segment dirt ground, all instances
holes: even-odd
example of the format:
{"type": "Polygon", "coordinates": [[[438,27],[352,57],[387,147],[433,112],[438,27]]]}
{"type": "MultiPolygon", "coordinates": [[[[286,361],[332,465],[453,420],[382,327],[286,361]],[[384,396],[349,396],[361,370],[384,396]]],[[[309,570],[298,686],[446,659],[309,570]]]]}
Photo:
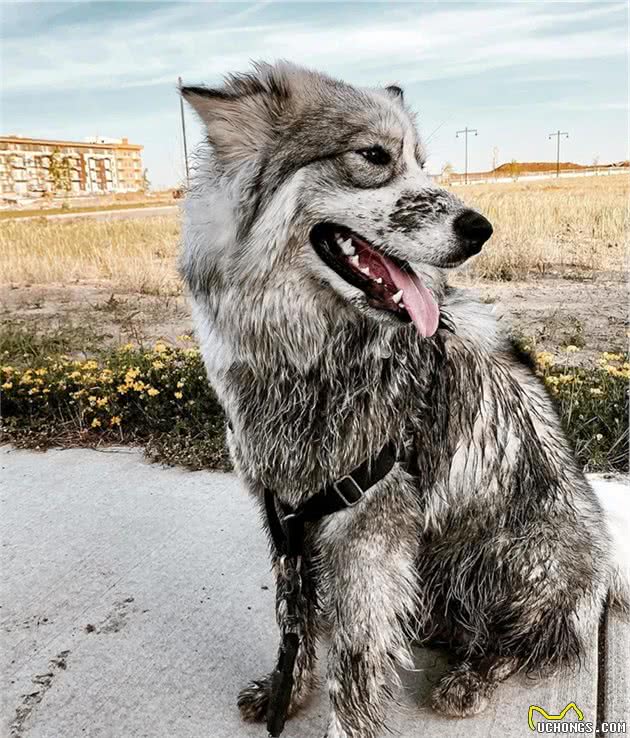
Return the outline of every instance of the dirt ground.
{"type": "MultiPolygon", "coordinates": [[[[192,325],[186,299],[182,296],[156,296],[118,291],[110,284],[94,282],[77,285],[32,285],[18,287],[0,286],[0,317],[5,325],[13,325],[22,334],[46,335],[54,347],[73,354],[91,353],[99,347],[128,343],[149,345],[159,338],[175,344],[184,343],[181,337],[192,333],[192,325]]],[[[581,351],[570,355],[572,360],[584,364],[593,363],[599,352],[621,350],[627,345],[629,325],[627,304],[627,291],[623,275],[618,273],[601,273],[579,281],[555,276],[520,282],[469,282],[464,284],[477,293],[484,302],[495,304],[501,320],[508,322],[516,335],[526,338],[538,349],[559,353],[566,345],[576,345],[581,351]]]]}

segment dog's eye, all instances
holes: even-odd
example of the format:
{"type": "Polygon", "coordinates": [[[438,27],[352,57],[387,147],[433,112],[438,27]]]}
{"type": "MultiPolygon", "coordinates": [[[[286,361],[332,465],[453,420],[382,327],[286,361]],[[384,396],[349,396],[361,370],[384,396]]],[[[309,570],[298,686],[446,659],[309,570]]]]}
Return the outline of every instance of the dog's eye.
{"type": "Polygon", "coordinates": [[[391,155],[384,149],[380,145],[358,150],[357,153],[360,155],[370,163],[375,165],[382,166],[389,164],[391,161],[391,155]]]}

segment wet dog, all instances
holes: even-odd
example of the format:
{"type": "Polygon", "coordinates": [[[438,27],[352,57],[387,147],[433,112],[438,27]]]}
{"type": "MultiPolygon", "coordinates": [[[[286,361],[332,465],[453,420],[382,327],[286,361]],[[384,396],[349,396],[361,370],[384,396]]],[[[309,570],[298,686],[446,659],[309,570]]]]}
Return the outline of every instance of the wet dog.
{"type": "MultiPolygon", "coordinates": [[[[510,344],[487,307],[446,283],[446,272],[479,252],[493,231],[486,218],[434,183],[425,170],[422,144],[399,87],[359,89],[319,73],[282,63],[257,65],[251,73],[230,76],[221,88],[184,87],[182,93],[204,122],[208,135],[185,206],[182,273],[190,292],[197,331],[209,378],[229,418],[228,444],[236,470],[255,498],[272,488],[280,505],[295,507],[393,442],[402,459],[357,505],[307,526],[297,655],[290,711],[297,710],[314,684],[316,641],[326,627],[331,633],[327,678],[331,707],[327,738],[371,738],[382,733],[398,665],[409,666],[411,641],[447,643],[458,662],[434,688],[433,707],[450,716],[471,716],[484,708],[497,684],[515,672],[552,670],[574,663],[593,634],[611,587],[620,589],[610,531],[601,503],[578,468],[547,393],[525,358],[510,344]]],[[[244,719],[265,719],[271,679],[265,675],[242,690],[238,703],[244,719]]],[[[286,614],[286,586],[274,554],[278,578],[277,615],[281,628],[286,614]]]]}

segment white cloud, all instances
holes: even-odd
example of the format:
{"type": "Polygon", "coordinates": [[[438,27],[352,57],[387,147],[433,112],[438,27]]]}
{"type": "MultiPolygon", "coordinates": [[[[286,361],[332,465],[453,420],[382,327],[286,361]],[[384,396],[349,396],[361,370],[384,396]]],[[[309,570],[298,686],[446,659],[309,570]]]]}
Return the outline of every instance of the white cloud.
{"type": "Polygon", "coordinates": [[[125,22],[118,21],[58,27],[29,39],[5,38],[4,45],[5,68],[3,86],[5,94],[43,89],[50,91],[135,87],[145,85],[173,85],[178,74],[189,80],[215,80],[227,71],[247,68],[251,59],[288,58],[362,83],[387,82],[394,77],[406,82],[452,77],[535,62],[604,58],[623,54],[627,45],[622,24],[613,21],[622,6],[616,5],[564,9],[560,6],[526,3],[448,8],[429,12],[417,8],[415,20],[406,15],[370,12],[370,5],[358,5],[361,11],[335,24],[335,7],[322,5],[318,23],[264,22],[265,0],[235,12],[230,9],[217,18],[216,5],[178,4],[125,22]],[[611,22],[606,27],[592,28],[590,22],[610,16],[611,22]]]}

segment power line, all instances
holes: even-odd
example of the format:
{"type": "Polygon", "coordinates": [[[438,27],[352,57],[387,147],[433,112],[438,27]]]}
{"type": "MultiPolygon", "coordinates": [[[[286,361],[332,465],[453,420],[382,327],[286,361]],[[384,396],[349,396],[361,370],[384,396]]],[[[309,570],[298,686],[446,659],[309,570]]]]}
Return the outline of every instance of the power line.
{"type": "Polygon", "coordinates": [[[470,129],[467,127],[464,129],[456,132],[456,138],[459,138],[459,134],[464,134],[465,142],[465,183],[468,184],[468,135],[472,133],[476,136],[478,135],[477,129],[470,129]]]}
{"type": "Polygon", "coordinates": [[[178,88],[180,91],[180,108],[181,120],[183,143],[183,150],[185,167],[187,187],[190,185],[189,173],[189,169],[187,149],[184,108],[183,102],[183,98],[181,94],[182,84],[182,79],[180,75],[178,78],[178,88]]]}
{"type": "Polygon", "coordinates": [[[548,135],[548,139],[555,137],[557,138],[557,159],[556,176],[559,177],[560,171],[560,143],[561,137],[568,138],[568,132],[562,132],[559,130],[556,132],[548,135]]]}

